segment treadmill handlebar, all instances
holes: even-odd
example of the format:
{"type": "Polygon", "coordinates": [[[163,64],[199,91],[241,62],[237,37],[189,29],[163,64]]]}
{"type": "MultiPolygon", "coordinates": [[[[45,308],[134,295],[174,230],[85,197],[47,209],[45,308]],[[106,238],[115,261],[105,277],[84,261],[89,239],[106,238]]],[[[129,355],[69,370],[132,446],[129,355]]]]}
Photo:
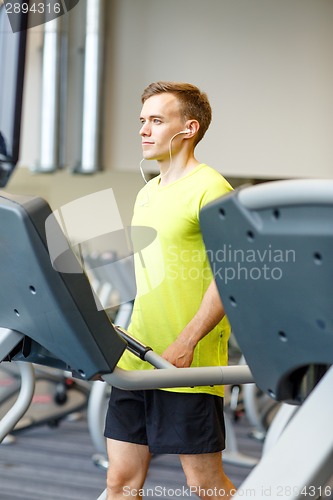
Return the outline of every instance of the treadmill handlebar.
{"type": "Polygon", "coordinates": [[[115,326],[116,331],[127,343],[127,349],[138,357],[149,363],[158,370],[149,369],[145,370],[125,370],[119,367],[115,367],[114,371],[110,374],[101,375],[103,379],[112,386],[125,390],[138,390],[167,388],[222,385],[240,384],[255,383],[248,365],[222,366],[177,368],[154,351],[149,347],[142,344],[121,327],[115,326]]]}
{"type": "Polygon", "coordinates": [[[128,350],[132,353],[138,357],[143,360],[145,360],[147,352],[151,350],[152,350],[152,348],[148,346],[146,346],[141,343],[133,337],[125,330],[122,328],[118,326],[114,326],[115,329],[119,336],[125,340],[127,344],[127,350],[128,350]]]}
{"type": "MultiPolygon", "coordinates": [[[[254,379],[248,365],[236,365],[234,366],[220,366],[206,367],[184,368],[170,368],[154,370],[137,370],[129,371],[116,367],[113,372],[102,376],[103,379],[112,386],[125,390],[138,390],[166,388],[186,387],[243,384],[254,383],[254,379]]],[[[157,358],[159,356],[155,353],[157,358]]]]}

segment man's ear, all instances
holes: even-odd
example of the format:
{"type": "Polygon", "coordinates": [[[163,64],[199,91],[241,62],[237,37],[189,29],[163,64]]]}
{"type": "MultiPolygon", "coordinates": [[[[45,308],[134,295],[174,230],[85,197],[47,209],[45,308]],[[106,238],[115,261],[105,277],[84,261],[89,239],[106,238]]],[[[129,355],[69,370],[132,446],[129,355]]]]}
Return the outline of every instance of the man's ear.
{"type": "Polygon", "coordinates": [[[198,121],[193,119],[192,120],[188,120],[186,123],[186,130],[188,131],[186,135],[186,137],[193,137],[198,131],[200,127],[200,125],[198,121]]]}

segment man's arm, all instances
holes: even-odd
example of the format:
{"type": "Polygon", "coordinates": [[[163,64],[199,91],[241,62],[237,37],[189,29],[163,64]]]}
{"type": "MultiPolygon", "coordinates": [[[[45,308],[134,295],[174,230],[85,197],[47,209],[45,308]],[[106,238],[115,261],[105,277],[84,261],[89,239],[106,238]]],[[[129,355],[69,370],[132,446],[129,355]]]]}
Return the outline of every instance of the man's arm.
{"type": "Polygon", "coordinates": [[[203,298],[200,308],[193,318],[178,336],[176,340],[165,350],[161,356],[177,367],[189,367],[192,362],[195,348],[199,341],[209,333],[221,320],[224,317],[225,313],[218,291],[215,281],[212,281],[203,298]]]}

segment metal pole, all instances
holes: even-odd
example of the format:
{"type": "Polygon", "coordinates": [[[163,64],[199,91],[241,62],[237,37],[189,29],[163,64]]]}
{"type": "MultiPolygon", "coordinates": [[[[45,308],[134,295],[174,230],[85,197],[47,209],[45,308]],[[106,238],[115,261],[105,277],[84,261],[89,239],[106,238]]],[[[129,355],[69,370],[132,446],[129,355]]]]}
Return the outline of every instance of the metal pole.
{"type": "Polygon", "coordinates": [[[59,83],[59,116],[58,121],[59,125],[58,130],[58,167],[61,168],[65,167],[66,163],[66,141],[68,133],[67,117],[68,95],[68,70],[69,32],[69,23],[68,16],[62,16],[62,21],[60,37],[60,49],[59,76],[60,74],[59,83]]]}
{"type": "Polygon", "coordinates": [[[41,121],[41,134],[40,163],[36,166],[36,170],[42,172],[49,172],[53,171],[58,167],[59,157],[59,133],[58,129],[59,115],[59,86],[60,64],[60,52],[61,16],[45,23],[44,28],[44,37],[43,56],[42,79],[41,121]]]}
{"type": "Polygon", "coordinates": [[[93,1],[87,1],[86,20],[85,55],[84,76],[83,104],[82,131],[81,164],[74,170],[79,173],[93,173],[99,170],[100,166],[100,105],[102,56],[102,41],[103,35],[102,31],[104,14],[104,0],[95,0],[93,1]]]}
{"type": "Polygon", "coordinates": [[[11,408],[0,421],[0,442],[11,432],[30,406],[34,394],[35,386],[35,372],[32,364],[24,362],[17,362],[21,376],[21,388],[17,400],[11,408]]]}

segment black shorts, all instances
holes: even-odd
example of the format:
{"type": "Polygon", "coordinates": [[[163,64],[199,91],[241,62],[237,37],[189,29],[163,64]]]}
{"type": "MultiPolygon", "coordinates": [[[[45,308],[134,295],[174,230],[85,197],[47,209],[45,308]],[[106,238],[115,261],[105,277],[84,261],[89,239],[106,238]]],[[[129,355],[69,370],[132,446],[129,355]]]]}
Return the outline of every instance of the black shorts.
{"type": "Polygon", "coordinates": [[[154,454],[198,454],[218,452],[225,448],[225,430],[223,410],[223,397],[200,393],[179,393],[161,390],[127,391],[112,387],[105,428],[105,437],[120,441],[144,445],[148,445],[150,452],[154,454]]]}

